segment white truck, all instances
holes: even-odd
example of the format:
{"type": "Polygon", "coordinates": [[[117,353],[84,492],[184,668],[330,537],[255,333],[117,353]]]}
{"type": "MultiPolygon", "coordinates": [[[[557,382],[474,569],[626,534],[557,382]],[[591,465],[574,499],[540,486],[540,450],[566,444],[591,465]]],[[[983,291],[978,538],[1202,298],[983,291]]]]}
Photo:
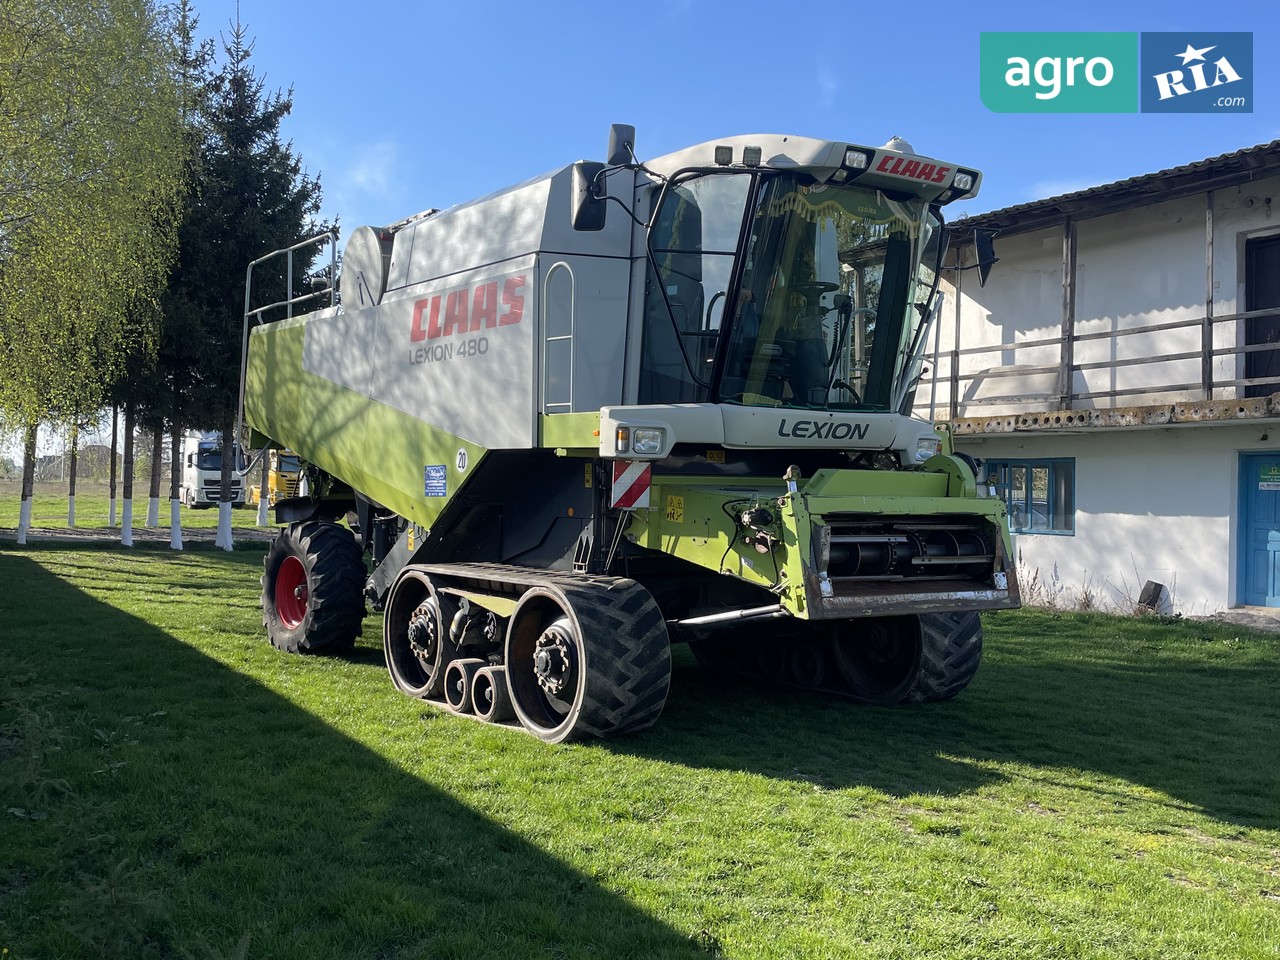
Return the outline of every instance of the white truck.
{"type": "MultiPolygon", "coordinates": [[[[221,436],[218,432],[189,431],[184,440],[182,485],[181,498],[184,505],[193,508],[205,508],[214,506],[219,502],[221,489],[222,445],[221,436]]],[[[242,506],[245,502],[245,481],[243,476],[246,466],[241,448],[237,443],[235,447],[235,462],[232,475],[232,504],[242,506]]]]}

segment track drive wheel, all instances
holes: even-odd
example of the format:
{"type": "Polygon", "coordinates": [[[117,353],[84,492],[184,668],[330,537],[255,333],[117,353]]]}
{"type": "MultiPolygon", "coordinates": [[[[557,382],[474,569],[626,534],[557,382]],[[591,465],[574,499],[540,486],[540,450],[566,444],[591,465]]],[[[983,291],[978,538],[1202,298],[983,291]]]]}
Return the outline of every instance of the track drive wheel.
{"type": "Polygon", "coordinates": [[[976,612],[951,613],[888,617],[848,621],[838,627],[833,638],[832,650],[837,673],[846,685],[845,693],[860,701],[881,705],[949,699],[959,693],[973,678],[981,658],[982,634],[980,618],[976,612]]]}
{"type": "Polygon", "coordinates": [[[439,593],[428,576],[414,566],[406,566],[397,577],[388,595],[384,619],[384,651],[387,667],[394,685],[406,695],[419,698],[438,696],[442,693],[446,669],[458,653],[449,638],[449,628],[457,608],[456,603],[449,595],[439,593]]]}
{"type": "Polygon", "coordinates": [[[546,584],[528,589],[511,618],[505,643],[507,682],[516,715],[525,728],[545,742],[557,742],[635,732],[653,726],[662,711],[670,684],[671,662],[668,634],[662,615],[648,592],[631,580],[618,580],[561,586],[546,584]]]}
{"type": "Polygon", "coordinates": [[[263,621],[273,646],[290,653],[331,653],[348,651],[360,634],[365,610],[363,587],[367,575],[361,549],[349,531],[334,523],[310,521],[289,525],[276,536],[264,559],[264,571],[261,578],[263,621]]]}

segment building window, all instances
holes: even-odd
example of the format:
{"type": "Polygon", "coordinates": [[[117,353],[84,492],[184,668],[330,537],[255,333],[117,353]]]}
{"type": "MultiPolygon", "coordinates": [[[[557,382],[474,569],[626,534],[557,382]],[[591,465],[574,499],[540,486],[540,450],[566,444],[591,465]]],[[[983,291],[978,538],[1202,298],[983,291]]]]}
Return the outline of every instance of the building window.
{"type": "Polygon", "coordinates": [[[982,472],[988,485],[994,487],[997,495],[1004,498],[1008,510],[1011,531],[1020,534],[1047,534],[1070,535],[1074,534],[1075,490],[1074,492],[1074,459],[1032,459],[1028,460],[986,461],[982,472]]]}

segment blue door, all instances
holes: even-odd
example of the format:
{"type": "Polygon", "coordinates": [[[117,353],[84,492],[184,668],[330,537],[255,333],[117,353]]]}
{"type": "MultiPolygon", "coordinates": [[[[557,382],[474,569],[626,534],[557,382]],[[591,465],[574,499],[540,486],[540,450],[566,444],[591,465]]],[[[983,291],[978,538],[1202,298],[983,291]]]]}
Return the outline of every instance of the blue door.
{"type": "Polygon", "coordinates": [[[1243,558],[1240,581],[1240,602],[1246,605],[1280,607],[1280,452],[1264,454],[1242,454],[1240,461],[1241,494],[1240,499],[1240,540],[1243,558]]]}

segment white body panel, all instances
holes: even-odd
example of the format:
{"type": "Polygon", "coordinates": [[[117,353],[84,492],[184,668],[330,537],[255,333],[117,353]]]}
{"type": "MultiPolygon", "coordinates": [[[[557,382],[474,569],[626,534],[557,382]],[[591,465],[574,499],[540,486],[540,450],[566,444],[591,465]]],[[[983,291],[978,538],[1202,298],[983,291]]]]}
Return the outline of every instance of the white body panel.
{"type": "MultiPolygon", "coordinates": [[[[536,447],[538,414],[591,410],[621,401],[632,224],[618,209],[599,232],[574,232],[570,222],[570,167],[492,195],[410,223],[395,233],[387,289],[379,305],[320,311],[304,319],[303,370],[490,450],[536,447]]],[[[623,170],[614,189],[629,197],[635,174],[623,170]]]]}
{"type": "Polygon", "coordinates": [[[914,463],[917,439],[934,437],[932,426],[925,421],[896,415],[845,413],[709,404],[655,404],[605,407],[601,410],[600,456],[657,460],[669,454],[676,443],[710,444],[739,449],[778,449],[897,450],[904,464],[914,463]],[[615,447],[617,429],[623,426],[634,428],[657,427],[665,430],[666,444],[651,455],[619,454],[615,447]]]}

